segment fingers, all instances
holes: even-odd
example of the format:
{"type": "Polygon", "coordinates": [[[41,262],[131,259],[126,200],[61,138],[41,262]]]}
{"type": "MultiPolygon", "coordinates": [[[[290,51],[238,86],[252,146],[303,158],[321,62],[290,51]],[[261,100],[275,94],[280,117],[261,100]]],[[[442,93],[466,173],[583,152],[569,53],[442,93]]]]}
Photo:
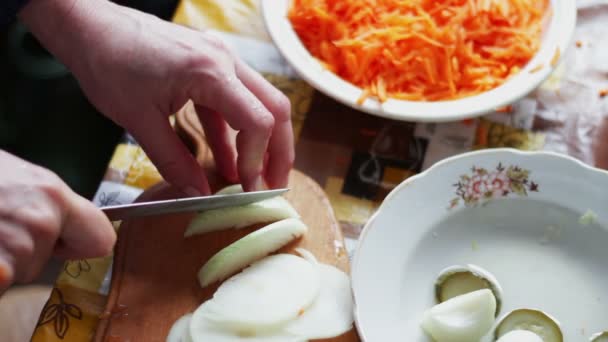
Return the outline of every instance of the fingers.
{"type": "Polygon", "coordinates": [[[13,260],[9,252],[7,252],[4,248],[0,246],[0,296],[2,296],[3,292],[12,284],[15,278],[14,271],[15,271],[14,267],[13,260]]]}
{"type": "MultiPolygon", "coordinates": [[[[207,107],[217,112],[222,113],[225,120],[232,128],[239,131],[236,144],[237,150],[237,170],[245,191],[249,191],[264,188],[264,182],[262,176],[263,160],[274,125],[274,117],[258,99],[235,77],[230,77],[224,80],[215,82],[213,89],[207,87],[195,86],[191,97],[196,105],[207,107]]],[[[204,84],[209,79],[203,79],[199,84],[204,84]]]]}
{"type": "Polygon", "coordinates": [[[57,242],[60,241],[58,254],[67,258],[86,258],[110,255],[116,239],[116,234],[111,224],[104,214],[90,202],[74,193],[54,175],[36,184],[33,179],[32,190],[24,194],[22,205],[0,218],[0,289],[7,287],[14,281],[24,283],[33,281],[40,272],[52,254],[57,242]]]}
{"type": "Polygon", "coordinates": [[[197,196],[210,193],[208,182],[204,172],[193,156],[175,133],[169,122],[166,118],[158,117],[152,117],[147,121],[143,120],[131,132],[146,152],[151,161],[154,163],[165,180],[180,189],[186,195],[193,196],[197,196]]]}
{"type": "Polygon", "coordinates": [[[243,62],[239,60],[236,64],[236,71],[239,78],[243,83],[263,104],[272,114],[275,122],[273,131],[269,142],[268,151],[269,157],[265,176],[268,186],[272,188],[283,187],[287,185],[289,171],[291,170],[295,156],[293,137],[293,130],[291,122],[291,106],[286,96],[274,87],[260,75],[243,62]]]}
{"type": "Polygon", "coordinates": [[[207,141],[215,159],[216,166],[223,177],[230,182],[235,183],[239,181],[236,163],[236,152],[229,132],[229,128],[227,124],[220,114],[203,106],[196,106],[196,111],[203,127],[207,141]]]}
{"type": "Polygon", "coordinates": [[[55,255],[68,259],[80,259],[107,256],[111,254],[116,240],[116,233],[110,221],[103,212],[96,207],[89,201],[72,192],[69,196],[65,204],[65,210],[60,239],[60,243],[56,246],[55,255]]]}
{"type": "MultiPolygon", "coordinates": [[[[2,242],[0,258],[5,266],[6,272],[10,277],[4,280],[10,281],[7,285],[14,280],[23,282],[28,280],[38,273],[47,259],[37,260],[34,256],[36,248],[33,237],[29,232],[27,228],[22,225],[9,221],[3,220],[0,224],[0,240],[2,242]]],[[[54,240],[49,243],[47,247],[41,246],[48,253],[47,258],[50,254],[50,250],[54,242],[54,240]]],[[[0,279],[0,287],[2,287],[2,279],[0,279]]]]}
{"type": "Polygon", "coordinates": [[[29,282],[34,280],[50,257],[61,230],[63,219],[63,193],[67,187],[58,177],[45,170],[41,172],[36,172],[29,177],[38,177],[38,179],[30,179],[32,190],[24,192],[20,202],[13,202],[13,209],[9,212],[5,212],[0,223],[0,238],[3,248],[12,258],[14,280],[20,282],[29,282]]]}

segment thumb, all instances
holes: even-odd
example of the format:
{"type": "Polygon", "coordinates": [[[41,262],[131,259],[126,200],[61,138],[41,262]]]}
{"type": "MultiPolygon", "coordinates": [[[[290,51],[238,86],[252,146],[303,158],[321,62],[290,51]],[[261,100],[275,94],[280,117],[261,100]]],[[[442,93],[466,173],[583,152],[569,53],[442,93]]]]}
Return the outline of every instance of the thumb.
{"type": "Polygon", "coordinates": [[[61,234],[58,243],[55,248],[55,255],[68,259],[78,259],[99,257],[111,255],[116,239],[116,233],[111,223],[105,214],[91,202],[80,196],[72,192],[67,198],[64,217],[61,234]]]}

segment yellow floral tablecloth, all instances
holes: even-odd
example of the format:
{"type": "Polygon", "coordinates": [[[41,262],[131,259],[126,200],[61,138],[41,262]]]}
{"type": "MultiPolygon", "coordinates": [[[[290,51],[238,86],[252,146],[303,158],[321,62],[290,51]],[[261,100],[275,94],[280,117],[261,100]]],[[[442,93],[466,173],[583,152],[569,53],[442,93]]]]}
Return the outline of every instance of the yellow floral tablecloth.
{"type": "MultiPolygon", "coordinates": [[[[481,119],[442,124],[416,124],[382,119],[357,112],[315,92],[292,71],[270,42],[260,18],[258,0],[182,0],[174,17],[174,22],[199,29],[212,28],[245,60],[290,97],[293,105],[292,117],[297,141],[296,147],[297,157],[295,167],[309,174],[326,190],[345,233],[348,251],[353,252],[361,228],[388,192],[404,179],[425,169],[442,158],[471,150],[498,147],[512,147],[527,150],[550,150],[570,154],[590,164],[600,163],[597,151],[597,129],[608,113],[608,104],[597,92],[608,87],[608,46],[601,47],[601,38],[608,34],[608,5],[603,1],[579,1],[579,21],[572,47],[552,77],[536,92],[514,104],[511,113],[492,113],[481,119]]],[[[109,288],[112,262],[110,258],[67,261],[51,296],[42,313],[31,341],[40,342],[63,341],[89,341],[94,334],[98,320],[104,309],[109,288]]],[[[143,151],[131,137],[127,135],[118,146],[94,200],[98,206],[131,202],[143,191],[162,179],[143,151]]]]}

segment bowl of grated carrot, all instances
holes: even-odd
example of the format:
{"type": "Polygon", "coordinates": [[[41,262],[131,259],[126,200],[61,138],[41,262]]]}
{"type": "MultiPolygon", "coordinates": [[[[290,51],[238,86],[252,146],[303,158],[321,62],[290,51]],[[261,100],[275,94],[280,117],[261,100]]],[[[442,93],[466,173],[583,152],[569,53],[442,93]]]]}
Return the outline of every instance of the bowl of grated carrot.
{"type": "Polygon", "coordinates": [[[530,93],[542,83],[556,67],[570,43],[576,20],[576,1],[570,0],[345,0],[262,0],[262,11],[267,30],[279,51],[300,76],[319,91],[347,105],[364,112],[392,119],[411,121],[453,121],[487,114],[507,105],[530,93]]]}

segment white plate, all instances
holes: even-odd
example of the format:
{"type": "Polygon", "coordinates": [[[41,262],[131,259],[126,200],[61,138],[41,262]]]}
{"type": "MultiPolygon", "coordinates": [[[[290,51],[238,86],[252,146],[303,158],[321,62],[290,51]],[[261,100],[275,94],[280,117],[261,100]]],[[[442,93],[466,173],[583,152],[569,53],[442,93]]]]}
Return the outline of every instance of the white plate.
{"type": "Polygon", "coordinates": [[[497,108],[511,103],[528,94],[538,86],[548,77],[552,70],[550,63],[558,47],[563,54],[569,46],[576,22],[576,0],[551,0],[553,15],[547,26],[540,49],[537,54],[520,73],[499,87],[476,96],[450,101],[422,102],[408,101],[390,99],[383,104],[370,98],[361,106],[355,103],[362,93],[361,89],[343,80],[320,65],[309,53],[298,38],[287,17],[290,0],[261,0],[264,20],[269,33],[280,52],[301,77],[318,90],[346,105],[365,112],[387,118],[410,121],[451,121],[483,115],[497,108]],[[529,72],[540,64],[544,64],[543,68],[537,72],[529,72]]]}
{"type": "Polygon", "coordinates": [[[591,168],[571,158],[550,153],[527,153],[504,149],[470,153],[444,160],[423,173],[407,180],[390,193],[377,212],[364,228],[353,262],[352,275],[357,327],[364,341],[429,341],[419,326],[422,313],[434,304],[434,283],[439,272],[445,267],[460,264],[475,264],[495,274],[504,291],[502,315],[516,308],[538,308],[554,316],[562,325],[565,341],[586,341],[591,334],[608,329],[608,172],[591,168]],[[589,209],[598,215],[596,222],[584,226],[578,220],[589,209]]]}

